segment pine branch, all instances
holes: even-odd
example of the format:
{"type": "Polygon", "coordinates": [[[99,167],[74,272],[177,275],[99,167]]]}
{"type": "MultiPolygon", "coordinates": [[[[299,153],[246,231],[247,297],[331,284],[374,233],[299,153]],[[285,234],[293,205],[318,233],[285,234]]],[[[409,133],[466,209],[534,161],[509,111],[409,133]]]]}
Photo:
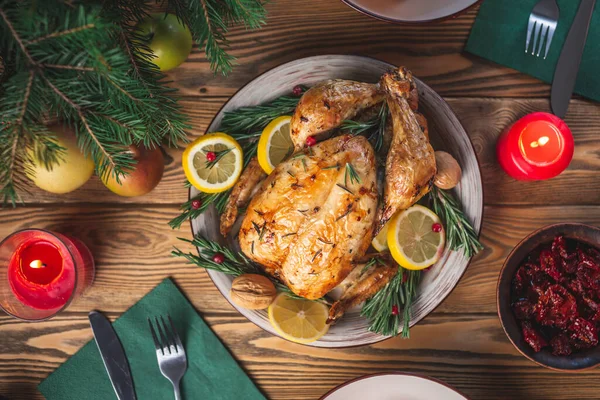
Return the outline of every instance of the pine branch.
{"type": "Polygon", "coordinates": [[[27,45],[36,44],[45,40],[61,36],[75,34],[83,30],[95,28],[95,24],[89,24],[75,28],[54,32],[27,42],[25,44],[27,45]]]}

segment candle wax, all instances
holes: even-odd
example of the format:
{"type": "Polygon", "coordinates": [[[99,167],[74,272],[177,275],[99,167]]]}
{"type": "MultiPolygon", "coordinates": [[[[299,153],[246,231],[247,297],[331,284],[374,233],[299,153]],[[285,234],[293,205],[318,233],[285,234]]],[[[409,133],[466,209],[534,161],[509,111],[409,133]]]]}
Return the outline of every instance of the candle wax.
{"type": "Polygon", "coordinates": [[[561,134],[556,127],[547,121],[540,120],[529,123],[521,135],[519,142],[521,153],[526,160],[531,163],[542,166],[555,163],[561,156],[564,147],[561,134]]]}
{"type": "Polygon", "coordinates": [[[32,283],[43,285],[48,284],[59,276],[63,268],[63,260],[59,250],[56,246],[49,242],[45,241],[38,241],[27,245],[19,254],[20,259],[19,262],[21,272],[26,280],[32,283]]]}

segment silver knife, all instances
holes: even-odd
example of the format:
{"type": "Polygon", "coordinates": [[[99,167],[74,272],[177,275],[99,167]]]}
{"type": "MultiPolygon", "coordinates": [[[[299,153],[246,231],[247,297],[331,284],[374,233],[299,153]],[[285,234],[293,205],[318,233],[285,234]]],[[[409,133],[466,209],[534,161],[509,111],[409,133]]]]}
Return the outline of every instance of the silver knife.
{"type": "Polygon", "coordinates": [[[119,400],[136,400],[136,396],[131,373],[123,348],[109,320],[98,312],[92,310],[89,314],[90,324],[100,353],[114,390],[119,400]]]}
{"type": "Polygon", "coordinates": [[[551,90],[551,106],[554,114],[561,118],[565,117],[574,88],[582,57],[596,0],[582,0],[567,37],[557,64],[551,90]]]}

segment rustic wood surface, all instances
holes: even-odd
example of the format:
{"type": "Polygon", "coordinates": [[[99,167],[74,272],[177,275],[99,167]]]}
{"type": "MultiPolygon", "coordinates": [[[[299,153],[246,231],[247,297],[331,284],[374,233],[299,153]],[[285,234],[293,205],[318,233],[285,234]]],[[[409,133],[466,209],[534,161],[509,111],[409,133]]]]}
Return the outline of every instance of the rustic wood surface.
{"type": "Polygon", "coordinates": [[[40,323],[26,323],[0,315],[0,394],[15,400],[43,399],[36,385],[92,337],[86,317],[89,310],[100,309],[114,320],[168,275],[172,277],[269,399],[315,399],[342,382],[371,372],[402,371],[421,373],[442,379],[473,399],[597,399],[600,388],[600,369],[576,374],[555,373],[537,366],[518,354],[505,336],[496,315],[495,297],[497,276],[505,257],[516,243],[534,229],[553,222],[574,221],[600,225],[600,182],[596,171],[600,166],[600,106],[583,100],[574,100],[566,120],[575,134],[576,150],[571,167],[559,177],[547,182],[525,183],[511,180],[499,168],[495,160],[495,140],[504,127],[530,111],[548,110],[549,86],[530,77],[462,52],[477,9],[442,24],[419,27],[397,26],[369,19],[337,1],[276,0],[270,3],[268,26],[263,30],[251,33],[239,28],[232,31],[233,52],[241,63],[228,78],[213,77],[201,52],[196,49],[185,64],[170,73],[174,85],[181,90],[183,104],[191,119],[191,135],[202,135],[215,112],[239,87],[269,68],[294,59],[317,54],[346,53],[372,56],[396,64],[404,64],[448,100],[472,139],[480,161],[484,182],[485,204],[482,240],[486,249],[474,259],[457,288],[439,308],[411,331],[411,340],[393,339],[372,346],[335,350],[319,349],[293,344],[264,333],[237,313],[216,290],[206,273],[168,255],[178,236],[191,236],[186,223],[181,230],[172,231],[167,224],[187,197],[180,163],[181,150],[168,150],[171,157],[162,182],[150,195],[129,200],[112,194],[95,178],[73,194],[55,196],[35,190],[24,197],[25,206],[0,210],[0,239],[20,228],[37,227],[72,233],[88,244],[95,256],[98,268],[95,284],[85,296],[56,318],[40,323]]]}

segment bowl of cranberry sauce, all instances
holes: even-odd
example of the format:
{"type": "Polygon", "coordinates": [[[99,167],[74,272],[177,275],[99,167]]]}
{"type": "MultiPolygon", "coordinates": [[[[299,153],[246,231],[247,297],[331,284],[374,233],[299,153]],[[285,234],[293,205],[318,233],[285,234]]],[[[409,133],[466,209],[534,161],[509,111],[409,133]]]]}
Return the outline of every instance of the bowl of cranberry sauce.
{"type": "Polygon", "coordinates": [[[497,290],[498,314],[504,330],[510,341],[524,356],[545,367],[563,371],[576,371],[592,368],[600,364],[599,332],[600,328],[600,229],[592,226],[568,223],[548,226],[534,232],[518,244],[508,256],[500,273],[497,290]]]}

